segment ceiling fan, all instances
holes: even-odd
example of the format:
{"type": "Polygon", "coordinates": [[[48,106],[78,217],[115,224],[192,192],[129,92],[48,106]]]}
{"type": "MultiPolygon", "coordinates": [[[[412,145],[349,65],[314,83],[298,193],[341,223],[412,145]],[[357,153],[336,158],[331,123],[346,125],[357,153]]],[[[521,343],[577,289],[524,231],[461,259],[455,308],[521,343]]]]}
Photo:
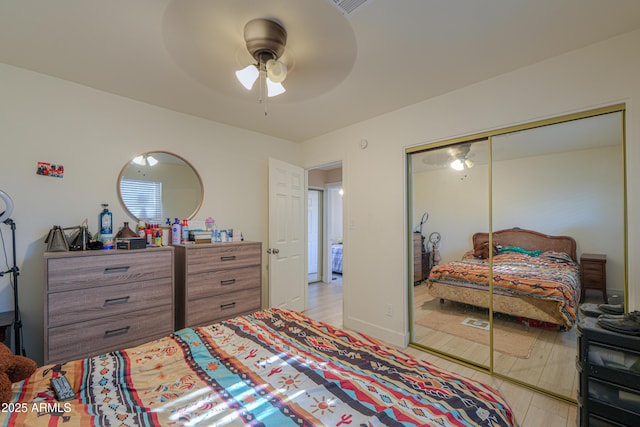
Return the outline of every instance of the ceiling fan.
{"type": "Polygon", "coordinates": [[[451,158],[449,165],[454,170],[460,171],[474,167],[474,162],[470,159],[471,155],[470,151],[471,149],[471,144],[469,143],[467,144],[463,144],[452,147],[449,149],[451,158]]]}
{"type": "Polygon", "coordinates": [[[279,95],[287,91],[282,84],[287,75],[287,65],[280,59],[284,51],[287,39],[287,32],[281,24],[271,19],[258,18],[250,21],[244,26],[244,37],[247,49],[256,62],[236,72],[236,77],[247,90],[251,90],[255,82],[259,80],[260,88],[260,102],[265,102],[265,115],[267,114],[266,107],[266,97],[271,97],[279,95]]]}
{"type": "Polygon", "coordinates": [[[228,99],[230,108],[241,108],[254,103],[262,110],[266,109],[266,101],[281,111],[295,104],[323,96],[343,82],[352,72],[357,54],[357,46],[351,21],[327,3],[333,0],[306,2],[304,7],[299,7],[300,0],[271,0],[195,1],[169,0],[163,19],[163,39],[168,52],[176,65],[194,80],[228,99]],[[245,86],[239,83],[235,72],[245,68],[253,75],[253,81],[245,86]],[[283,93],[275,96],[276,91],[266,87],[272,83],[283,93]],[[265,78],[260,77],[260,69],[265,78]]]}
{"type": "Polygon", "coordinates": [[[425,165],[434,166],[448,166],[455,170],[461,171],[463,170],[472,168],[474,164],[473,158],[474,154],[471,150],[471,143],[463,143],[442,149],[438,149],[426,152],[422,160],[425,165]]]}

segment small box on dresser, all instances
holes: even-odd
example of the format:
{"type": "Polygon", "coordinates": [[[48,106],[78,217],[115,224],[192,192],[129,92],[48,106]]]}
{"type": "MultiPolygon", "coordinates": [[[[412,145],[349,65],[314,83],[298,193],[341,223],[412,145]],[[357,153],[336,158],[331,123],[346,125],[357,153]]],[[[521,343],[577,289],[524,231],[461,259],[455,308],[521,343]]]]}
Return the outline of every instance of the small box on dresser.
{"type": "Polygon", "coordinates": [[[597,319],[592,317],[582,317],[578,323],[577,331],[579,352],[577,366],[580,377],[578,394],[579,416],[579,426],[587,427],[612,426],[626,426],[639,425],[640,415],[640,337],[613,332],[602,328],[597,323],[597,319]]]}
{"type": "Polygon", "coordinates": [[[45,253],[44,338],[44,363],[55,363],[97,355],[102,353],[140,344],[169,334],[174,331],[174,252],[171,246],[130,251],[113,250],[45,253]]]}
{"type": "Polygon", "coordinates": [[[174,246],[176,253],[176,328],[190,327],[210,324],[239,315],[248,313],[261,309],[262,281],[262,244],[258,242],[237,242],[233,243],[224,243],[181,245],[174,246]]]}

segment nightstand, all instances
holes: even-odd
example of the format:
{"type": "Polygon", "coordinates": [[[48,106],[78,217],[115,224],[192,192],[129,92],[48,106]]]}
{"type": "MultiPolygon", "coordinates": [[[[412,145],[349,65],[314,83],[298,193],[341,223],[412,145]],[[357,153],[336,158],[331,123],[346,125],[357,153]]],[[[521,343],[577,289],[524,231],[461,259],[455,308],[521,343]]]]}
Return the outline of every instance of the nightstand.
{"type": "Polygon", "coordinates": [[[595,254],[583,253],[580,258],[581,286],[581,301],[585,300],[584,299],[586,289],[593,289],[602,291],[603,298],[605,303],[608,303],[608,299],[606,289],[606,255],[602,254],[595,254]]]}

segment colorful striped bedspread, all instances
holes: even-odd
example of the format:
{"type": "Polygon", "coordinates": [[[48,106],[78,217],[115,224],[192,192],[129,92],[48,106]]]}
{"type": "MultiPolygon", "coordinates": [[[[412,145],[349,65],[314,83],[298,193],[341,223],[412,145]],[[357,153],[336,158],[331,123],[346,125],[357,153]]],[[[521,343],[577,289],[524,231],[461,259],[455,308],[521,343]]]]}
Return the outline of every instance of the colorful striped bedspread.
{"type": "MultiPolygon", "coordinates": [[[[579,265],[567,255],[559,252],[548,251],[536,256],[515,252],[504,252],[493,256],[493,288],[495,293],[504,295],[529,296],[541,299],[559,302],[559,308],[565,320],[565,324],[570,328],[575,322],[577,308],[580,296],[580,282],[579,265]]],[[[478,289],[488,289],[490,266],[488,260],[475,258],[467,253],[461,261],[450,262],[435,266],[430,271],[429,281],[478,289]]]]}
{"type": "Polygon", "coordinates": [[[51,426],[177,426],[343,426],[516,426],[515,417],[505,400],[493,389],[479,382],[446,372],[360,334],[339,330],[313,320],[299,313],[280,309],[271,309],[204,327],[183,329],[167,337],[136,347],[91,358],[42,367],[29,379],[14,385],[13,410],[0,412],[0,425],[51,426]],[[78,396],[69,402],[56,402],[49,384],[50,377],[65,374],[78,396]]]}

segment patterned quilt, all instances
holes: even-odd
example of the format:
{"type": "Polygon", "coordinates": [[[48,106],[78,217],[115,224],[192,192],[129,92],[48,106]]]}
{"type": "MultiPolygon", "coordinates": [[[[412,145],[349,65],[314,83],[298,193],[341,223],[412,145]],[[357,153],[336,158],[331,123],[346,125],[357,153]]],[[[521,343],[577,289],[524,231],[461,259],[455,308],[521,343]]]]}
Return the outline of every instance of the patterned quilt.
{"type": "MultiPolygon", "coordinates": [[[[575,323],[577,307],[579,303],[580,293],[580,282],[579,265],[566,254],[547,250],[539,255],[533,256],[518,252],[503,252],[493,256],[493,289],[496,294],[523,295],[546,300],[556,301],[565,321],[565,325],[569,328],[575,323]]],[[[487,289],[491,272],[488,259],[478,259],[467,253],[461,261],[456,261],[434,266],[430,273],[429,281],[478,289],[487,289]]]]}
{"type": "Polygon", "coordinates": [[[493,389],[478,382],[446,372],[360,334],[336,329],[293,311],[271,309],[204,327],[183,329],[167,337],[136,347],[91,358],[42,367],[30,378],[14,385],[14,401],[0,412],[0,425],[47,426],[178,426],[343,426],[517,426],[513,413],[503,398],[493,389]],[[66,374],[78,398],[65,402],[56,401],[49,385],[50,377],[66,374]]]}

